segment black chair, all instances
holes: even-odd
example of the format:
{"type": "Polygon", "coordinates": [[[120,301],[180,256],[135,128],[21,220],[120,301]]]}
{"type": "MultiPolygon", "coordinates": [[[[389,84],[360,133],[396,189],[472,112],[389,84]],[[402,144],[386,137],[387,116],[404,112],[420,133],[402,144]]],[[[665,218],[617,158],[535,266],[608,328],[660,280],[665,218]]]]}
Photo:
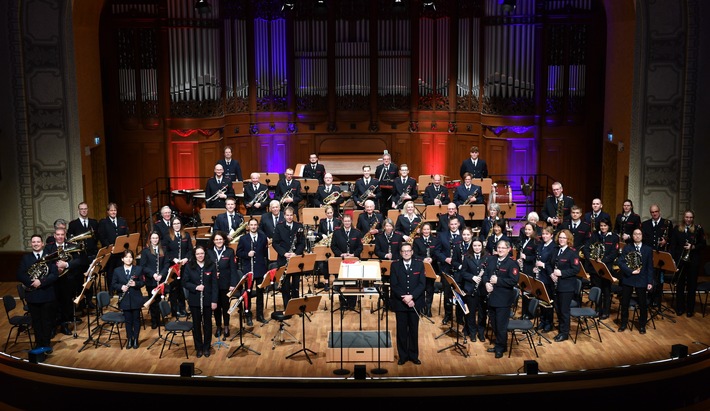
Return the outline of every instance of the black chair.
{"type": "MultiPolygon", "coordinates": [[[[629,309],[633,311],[631,318],[628,325],[629,330],[633,330],[634,325],[634,321],[639,318],[640,314],[640,307],[637,296],[634,294],[630,300],[629,305],[629,309]]],[[[656,329],[654,317],[649,309],[647,316],[653,327],[653,329],[656,329]]],[[[647,302],[650,301],[650,294],[647,298],[647,302]]]]}
{"type": "MultiPolygon", "coordinates": [[[[159,303],[159,308],[163,324],[163,327],[166,333],[165,337],[163,339],[163,343],[159,358],[162,358],[163,352],[165,348],[165,345],[168,341],[168,336],[170,339],[168,349],[170,349],[173,344],[178,345],[180,344],[172,342],[177,334],[181,335],[185,352],[186,358],[189,358],[187,346],[185,337],[185,333],[193,331],[193,322],[189,321],[181,321],[179,318],[174,321],[168,321],[168,318],[171,314],[171,308],[169,302],[165,300],[161,300],[159,303]]],[[[160,327],[159,329],[159,335],[160,333],[160,327]]]]}
{"type": "Polygon", "coordinates": [[[114,331],[117,334],[119,342],[119,347],[123,349],[123,344],[120,332],[120,326],[125,323],[125,317],[122,312],[110,311],[105,311],[110,305],[111,295],[106,291],[100,291],[96,296],[97,304],[99,312],[99,333],[94,345],[97,347],[100,343],[101,335],[105,327],[110,325],[109,335],[107,341],[108,343],[112,338],[114,331]]]}
{"type": "Polygon", "coordinates": [[[534,329],[535,325],[534,321],[538,316],[539,299],[533,297],[529,300],[526,314],[528,318],[526,319],[510,319],[507,328],[508,332],[511,333],[510,339],[509,356],[511,356],[514,342],[519,343],[519,342],[516,336],[516,332],[520,332],[525,335],[529,343],[530,347],[534,349],[537,358],[539,357],[533,338],[535,331],[534,329]]]}
{"type": "Polygon", "coordinates": [[[706,313],[706,308],[708,301],[708,296],[710,293],[710,281],[706,281],[698,283],[696,293],[696,297],[701,306],[702,312],[702,316],[705,317],[706,313]]]}
{"type": "Polygon", "coordinates": [[[583,283],[582,279],[578,277],[577,279],[576,277],[576,286],[574,296],[570,303],[570,308],[577,307],[581,307],[582,305],[582,295],[583,283]]]}
{"type": "Polygon", "coordinates": [[[602,340],[598,325],[599,317],[597,310],[599,306],[601,298],[601,289],[598,287],[592,287],[589,292],[589,298],[590,306],[572,307],[570,311],[570,316],[577,320],[577,327],[573,341],[576,345],[577,338],[581,328],[583,332],[591,336],[590,321],[594,326],[599,337],[599,341],[602,342],[602,340]]]}
{"type": "Polygon", "coordinates": [[[6,353],[13,329],[17,329],[14,344],[17,344],[18,337],[22,332],[26,333],[29,341],[30,349],[33,347],[31,333],[30,334],[31,322],[31,317],[28,315],[11,315],[11,313],[17,306],[14,296],[10,295],[4,295],[3,300],[4,306],[8,320],[8,322],[11,326],[9,331],[4,349],[6,353]]]}
{"type": "Polygon", "coordinates": [[[26,296],[25,294],[26,292],[23,284],[19,283],[18,285],[17,283],[17,289],[19,298],[22,303],[25,314],[29,314],[29,307],[27,304],[26,300],[26,296]]]}

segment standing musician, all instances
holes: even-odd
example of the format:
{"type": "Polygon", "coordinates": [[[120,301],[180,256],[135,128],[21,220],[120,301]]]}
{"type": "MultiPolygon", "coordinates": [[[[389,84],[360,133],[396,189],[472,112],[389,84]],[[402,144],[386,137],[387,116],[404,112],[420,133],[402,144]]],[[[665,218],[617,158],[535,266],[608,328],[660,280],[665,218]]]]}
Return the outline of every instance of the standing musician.
{"type": "MultiPolygon", "coordinates": [[[[475,342],[477,337],[481,342],[485,342],[485,330],[487,318],[487,310],[485,284],[482,280],[487,258],[482,242],[480,238],[473,238],[471,246],[468,251],[464,256],[462,271],[466,273],[466,278],[470,277],[470,279],[464,283],[463,289],[467,294],[464,299],[470,311],[466,326],[471,341],[475,342]]],[[[464,229],[464,235],[467,230],[468,229],[464,229]]]]}
{"type": "MultiPolygon", "coordinates": [[[[116,203],[109,203],[106,210],[108,216],[98,221],[98,238],[103,248],[114,244],[117,237],[129,234],[127,222],[124,218],[117,216],[117,207],[116,203]]],[[[111,254],[103,267],[105,271],[106,281],[107,286],[111,284],[111,277],[115,268],[121,264],[121,257],[117,254],[111,254]]]]}
{"type": "Polygon", "coordinates": [[[577,251],[569,245],[569,241],[572,237],[572,233],[568,229],[563,229],[557,232],[556,237],[558,248],[557,256],[553,260],[552,280],[555,284],[556,294],[555,303],[559,321],[559,334],[553,339],[557,342],[561,342],[569,339],[570,323],[570,305],[575,293],[576,285],[576,277],[581,268],[577,251]]]}
{"type": "Polygon", "coordinates": [[[447,213],[439,215],[439,222],[437,228],[437,233],[446,231],[449,229],[451,220],[456,219],[459,223],[459,227],[465,227],[465,218],[458,214],[458,207],[455,203],[451,202],[447,204],[447,213]]]}
{"type": "Polygon", "coordinates": [[[216,216],[212,230],[213,233],[219,231],[230,234],[234,232],[244,221],[243,215],[236,211],[236,197],[230,197],[225,200],[225,213],[222,213],[216,216]]]}
{"type": "Polygon", "coordinates": [[[368,165],[362,165],[363,177],[355,181],[352,197],[357,209],[365,209],[365,201],[369,199],[379,205],[381,200],[382,193],[380,187],[380,181],[376,178],[371,177],[371,167],[368,165]]]}
{"type": "Polygon", "coordinates": [[[563,194],[563,188],[561,182],[554,182],[551,187],[552,187],[553,195],[549,195],[546,199],[540,214],[540,217],[549,224],[554,226],[556,229],[560,229],[560,224],[570,219],[570,215],[571,209],[574,204],[573,198],[563,194]]]}
{"type": "MultiPolygon", "coordinates": [[[[436,250],[438,246],[438,241],[436,237],[432,235],[431,223],[425,222],[420,225],[421,234],[413,240],[413,246],[414,258],[424,263],[430,263],[436,274],[441,274],[436,256],[436,250]]],[[[432,316],[431,308],[433,303],[433,300],[436,278],[426,278],[425,299],[425,311],[422,313],[428,317],[432,316]]]]}
{"type": "Polygon", "coordinates": [[[457,187],[452,201],[458,206],[465,204],[483,204],[483,195],[481,189],[481,187],[472,183],[472,176],[470,173],[466,173],[463,178],[465,183],[457,187]]]}
{"type": "MultiPolygon", "coordinates": [[[[597,260],[606,265],[611,271],[614,263],[617,259],[619,252],[619,236],[615,233],[611,232],[611,223],[608,218],[604,217],[597,221],[600,230],[593,232],[589,245],[599,243],[603,245],[603,257],[597,260]]],[[[611,292],[612,282],[604,278],[592,268],[591,270],[591,285],[601,288],[601,307],[596,307],[601,320],[609,318],[611,303],[611,292]]],[[[591,258],[588,249],[587,256],[591,258]]]]}
{"type": "Polygon", "coordinates": [[[393,193],[391,199],[391,209],[401,209],[406,201],[412,201],[418,199],[418,189],[416,180],[408,176],[409,170],[408,166],[405,164],[400,165],[400,177],[394,180],[393,185],[393,193]]]}
{"type": "Polygon", "coordinates": [[[402,235],[394,231],[394,225],[390,218],[384,219],[383,227],[383,231],[379,234],[375,236],[375,253],[380,260],[396,260],[400,258],[400,254],[399,251],[404,241],[402,235]]]}
{"type": "Polygon", "coordinates": [[[224,158],[219,160],[218,164],[222,165],[224,171],[224,175],[232,181],[243,181],[242,173],[239,161],[233,159],[232,154],[232,148],[229,146],[225,146],[224,151],[224,158]]]}
{"type": "MultiPolygon", "coordinates": [[[[53,225],[53,229],[62,228],[66,230],[68,225],[65,219],[61,218],[59,218],[54,221],[53,225]]],[[[53,235],[49,235],[45,241],[45,247],[48,245],[54,244],[56,240],[53,235]]]]}
{"type": "MultiPolygon", "coordinates": [[[[523,273],[534,278],[534,271],[537,254],[537,250],[539,243],[536,236],[535,225],[527,221],[521,230],[517,244],[515,247],[518,251],[517,262],[522,273],[523,273]]],[[[533,290],[524,289],[522,295],[522,306],[523,319],[527,316],[530,299],[529,293],[533,290]]]]}
{"type": "Polygon", "coordinates": [[[411,244],[416,236],[416,232],[415,231],[421,223],[421,217],[416,209],[413,201],[407,201],[404,206],[401,213],[397,218],[395,225],[395,231],[401,235],[405,241],[411,244]]]}
{"type": "Polygon", "coordinates": [[[616,216],[614,231],[619,235],[621,240],[627,244],[634,242],[632,236],[634,230],[641,227],[641,220],[639,215],[634,212],[633,203],[630,199],[625,199],[622,206],[623,211],[616,216]]]}
{"type": "MultiPolygon", "coordinates": [[[[188,261],[188,258],[192,252],[193,247],[190,235],[187,231],[182,232],[182,224],[179,217],[173,217],[171,222],[172,228],[168,236],[164,238],[162,243],[165,249],[169,265],[179,264],[182,270],[188,261]]],[[[172,281],[169,293],[169,298],[173,315],[182,317],[186,316],[185,305],[185,297],[182,285],[179,281],[172,281]]]]}
{"type": "Polygon", "coordinates": [[[127,339],[126,349],[139,348],[139,336],[141,324],[140,319],[141,310],[144,302],[144,298],[141,290],[144,285],[144,277],[142,267],[134,265],[134,252],[128,249],[123,252],[122,259],[123,264],[115,269],[112,278],[111,289],[119,293],[119,307],[123,312],[125,319],[125,327],[127,339]]]}
{"type": "Polygon", "coordinates": [[[309,164],[304,167],[303,172],[303,177],[310,179],[317,179],[320,185],[324,185],[324,176],[326,172],[324,165],[319,163],[319,158],[317,154],[311,153],[309,156],[309,164]]]}
{"type": "MultiPolygon", "coordinates": [[[[670,238],[673,228],[672,220],[662,218],[660,208],[657,204],[653,204],[648,208],[651,218],[642,222],[641,227],[643,239],[643,243],[656,251],[668,251],[668,247],[670,243],[670,238]]],[[[666,281],[664,271],[657,268],[654,272],[654,284],[651,302],[651,306],[659,306],[662,304],[663,290],[663,284],[666,281]]]]}
{"type": "Polygon", "coordinates": [[[381,204],[378,204],[380,211],[384,212],[389,209],[391,198],[393,195],[393,185],[394,181],[397,177],[398,169],[397,165],[391,161],[391,155],[385,151],[382,157],[383,163],[377,166],[375,172],[375,178],[380,182],[381,196],[381,204]]]}
{"type": "Polygon", "coordinates": [[[189,263],[183,267],[182,280],[184,286],[188,293],[187,298],[193,321],[193,337],[198,358],[210,356],[212,332],[212,311],[217,308],[218,283],[216,277],[216,269],[215,265],[207,254],[204,245],[197,245],[193,251],[189,263]]]}
{"type": "Polygon", "coordinates": [[[172,210],[169,206],[165,205],[160,209],[161,219],[154,223],[153,230],[158,232],[162,242],[168,236],[172,230],[172,220],[173,214],[172,210]]]}
{"type": "Polygon", "coordinates": [[[485,160],[479,158],[479,148],[476,146],[472,146],[470,150],[470,158],[463,161],[460,168],[460,175],[463,180],[466,173],[471,174],[473,178],[488,178],[488,172],[487,165],[485,160]]]}
{"type": "MultiPolygon", "coordinates": [[[[472,273],[465,271],[464,266],[465,257],[471,248],[473,234],[471,229],[467,227],[461,230],[462,241],[459,247],[454,247],[452,261],[452,277],[459,287],[466,294],[461,298],[467,305],[473,302],[468,299],[475,289],[477,285],[474,280],[472,273]]],[[[456,313],[456,320],[458,324],[464,324],[464,334],[469,335],[474,335],[474,342],[477,329],[475,325],[475,320],[472,318],[470,310],[474,307],[469,307],[469,314],[465,314],[462,308],[455,303],[456,313]]]]}
{"type": "MultiPolygon", "coordinates": [[[[83,263],[77,267],[77,271],[83,274],[87,272],[98,252],[98,241],[95,236],[98,230],[98,221],[88,217],[89,207],[86,202],[80,202],[78,206],[79,217],[69,222],[66,233],[70,242],[74,237],[87,233],[93,234],[83,241],[83,251],[80,252],[80,261],[83,263]]],[[[85,306],[92,308],[96,308],[92,302],[93,294],[93,288],[86,291],[85,298],[81,302],[77,308],[81,309],[85,306]]],[[[79,293],[81,291],[83,280],[82,276],[77,276],[75,285],[79,293]]]]}
{"type": "Polygon", "coordinates": [[[263,201],[256,201],[258,200],[257,196],[261,197],[265,195],[260,193],[268,190],[268,187],[259,182],[260,174],[253,171],[250,176],[251,183],[244,183],[244,201],[248,216],[260,215],[266,212],[266,206],[269,200],[269,195],[265,196],[263,201]]]}
{"type": "Polygon", "coordinates": [[[507,349],[507,340],[508,336],[507,328],[510,317],[510,310],[515,300],[515,288],[518,284],[519,274],[519,269],[518,264],[509,257],[511,247],[509,241],[499,241],[496,248],[497,254],[497,258],[489,263],[486,268],[483,279],[488,296],[488,306],[490,313],[493,317],[491,321],[495,337],[495,346],[486,351],[495,353],[495,358],[501,358],[507,349]]]}
{"type": "MultiPolygon", "coordinates": [[[[294,222],[294,211],[292,207],[287,207],[284,212],[284,222],[280,223],[276,227],[272,244],[278,255],[277,262],[278,267],[286,265],[291,258],[298,255],[302,255],[305,249],[305,236],[302,223],[294,222]]],[[[299,293],[300,275],[288,273],[288,267],[282,274],[287,277],[282,279],[281,294],[282,292],[284,311],[289,303],[287,302],[292,298],[299,298],[299,293]]]]}
{"type": "Polygon", "coordinates": [[[341,188],[338,186],[333,184],[333,177],[331,173],[326,173],[324,177],[324,185],[317,188],[314,198],[314,207],[324,207],[325,205],[329,205],[338,211],[339,216],[340,203],[341,205],[345,199],[342,195],[341,188]],[[324,200],[333,196],[335,192],[339,193],[338,198],[334,200],[330,200],[327,204],[324,204],[324,200]]]}
{"type": "MultiPolygon", "coordinates": [[[[62,333],[66,335],[72,335],[68,325],[73,322],[75,317],[73,301],[83,280],[83,272],[78,271],[85,265],[83,256],[79,253],[72,253],[68,260],[59,259],[55,262],[48,263],[56,266],[59,277],[54,285],[58,307],[58,324],[62,333]]],[[[44,249],[44,254],[49,255],[58,253],[60,249],[67,250],[80,247],[76,244],[66,242],[66,229],[62,228],[56,228],[54,232],[55,243],[46,245],[44,249]]]]}
{"type": "Polygon", "coordinates": [[[621,321],[618,331],[623,332],[627,327],[629,314],[628,311],[632,294],[635,290],[638,299],[639,309],[639,334],[646,334],[645,326],[647,322],[648,313],[647,294],[653,289],[653,249],[649,246],[642,243],[643,235],[641,230],[637,228],[633,231],[632,236],[633,240],[631,244],[627,244],[623,249],[617,261],[622,275],[622,291],[620,307],[621,315],[621,321]],[[627,255],[633,252],[638,252],[641,256],[641,267],[635,268],[628,267],[627,259],[627,255]]]}
{"type": "MultiPolygon", "coordinates": [[[[164,248],[161,244],[159,232],[152,231],[145,247],[141,250],[140,265],[144,278],[144,285],[150,297],[152,292],[162,281],[164,275],[167,275],[169,267],[164,248]]],[[[155,297],[151,303],[149,310],[151,317],[151,329],[157,329],[160,323],[160,313],[159,306],[160,298],[155,297]]]]}
{"type": "MultiPolygon", "coordinates": [[[[454,271],[458,268],[455,264],[454,258],[457,247],[460,250],[462,239],[460,228],[460,223],[458,219],[450,219],[447,231],[437,231],[437,236],[439,240],[435,255],[442,273],[452,275],[453,277],[454,271]]],[[[447,324],[452,320],[453,310],[453,291],[450,285],[446,280],[441,280],[444,298],[444,317],[441,324],[447,324]]]]}
{"type": "Polygon", "coordinates": [[[30,241],[32,252],[24,255],[21,260],[16,274],[17,280],[27,289],[31,289],[25,294],[35,336],[35,347],[40,348],[45,353],[52,353],[51,340],[57,314],[55,301],[56,297],[54,284],[59,276],[56,264],[47,263],[48,273],[44,277],[31,279],[29,270],[32,265],[41,260],[44,256],[43,250],[44,246],[42,238],[39,234],[33,234],[30,241]]]}
{"type": "MultiPolygon", "coordinates": [[[[588,212],[584,214],[583,220],[589,224],[592,232],[599,231],[599,223],[602,219],[606,219],[611,221],[611,217],[609,214],[602,210],[603,205],[599,198],[595,198],[592,202],[592,211],[588,212]]],[[[610,226],[608,231],[612,231],[610,226]]]]}
{"type": "Polygon", "coordinates": [[[487,238],[492,228],[493,223],[497,221],[499,222],[501,221],[500,210],[500,205],[497,203],[490,203],[487,208],[488,208],[488,215],[483,220],[481,226],[481,234],[484,239],[487,238]]]}
{"type": "Polygon", "coordinates": [[[299,181],[293,179],[294,170],[290,168],[287,168],[284,174],[284,178],[277,183],[274,199],[279,201],[284,207],[292,207],[296,212],[302,199],[301,194],[301,185],[299,181]]]}
{"type": "Polygon", "coordinates": [[[433,176],[432,183],[426,187],[423,194],[422,199],[425,205],[432,205],[441,206],[449,203],[450,201],[448,190],[447,188],[441,185],[442,179],[441,175],[438,174],[433,176]]]}
{"type": "Polygon", "coordinates": [[[561,225],[562,228],[570,230],[573,236],[572,246],[578,250],[583,250],[583,254],[587,257],[589,239],[591,238],[592,232],[591,226],[586,222],[581,219],[582,215],[582,211],[580,207],[576,206],[572,206],[571,213],[571,219],[561,225]]]}
{"type": "MultiPolygon", "coordinates": [[[[252,218],[248,223],[248,233],[242,236],[239,241],[237,247],[237,255],[241,265],[241,269],[243,273],[253,272],[253,276],[255,285],[253,289],[256,289],[256,320],[262,323],[266,323],[263,312],[264,308],[264,289],[257,286],[262,283],[267,270],[268,250],[268,240],[264,232],[260,230],[258,222],[252,218]]],[[[228,335],[228,329],[225,329],[225,335],[228,335]]],[[[248,317],[251,318],[251,313],[248,317]]]]}
{"type": "Polygon", "coordinates": [[[259,221],[259,229],[266,235],[269,240],[273,240],[274,233],[277,225],[284,221],[284,215],[281,209],[280,204],[278,200],[271,200],[269,204],[269,211],[262,215],[259,221]]]}
{"type": "Polygon", "coordinates": [[[365,200],[365,211],[358,216],[356,227],[363,235],[363,237],[369,234],[373,239],[380,231],[378,227],[382,227],[383,219],[383,215],[379,212],[375,212],[375,204],[373,200],[365,200]]]}
{"type": "Polygon", "coordinates": [[[419,357],[418,339],[419,319],[419,314],[424,307],[425,299],[425,273],[423,263],[412,258],[412,246],[406,242],[402,247],[402,259],[392,263],[390,278],[390,306],[396,317],[396,341],[399,360],[397,365],[404,365],[408,360],[417,365],[421,364],[419,357]]]}
{"type": "Polygon", "coordinates": [[[225,200],[229,197],[234,197],[235,195],[232,184],[232,180],[225,176],[223,166],[220,164],[216,164],[214,168],[214,176],[207,180],[205,191],[206,207],[211,208],[225,208],[225,200]]]}
{"type": "Polygon", "coordinates": [[[702,250],[706,245],[706,240],[704,230],[700,225],[694,223],[694,211],[690,210],[686,210],[681,224],[677,225],[672,231],[671,239],[670,243],[673,256],[679,269],[678,277],[675,290],[676,292],[676,311],[677,315],[682,315],[684,311],[688,317],[693,317],[695,310],[697,283],[699,274],[700,259],[699,250],[702,250]]]}
{"type": "MultiPolygon", "coordinates": [[[[538,246],[537,255],[534,272],[535,278],[543,283],[548,295],[552,299],[556,298],[555,293],[555,285],[552,278],[552,272],[554,268],[554,264],[558,251],[557,247],[553,240],[554,236],[554,229],[551,225],[542,229],[541,242],[538,246]]],[[[538,329],[545,333],[552,330],[554,323],[554,310],[550,307],[542,307],[538,329]]]]}
{"type": "MultiPolygon", "coordinates": [[[[217,231],[212,234],[211,239],[212,246],[207,251],[209,259],[215,263],[216,269],[216,279],[218,291],[217,298],[217,305],[214,312],[215,325],[216,329],[214,334],[217,339],[224,333],[224,338],[228,337],[230,333],[229,326],[230,315],[228,311],[230,307],[230,302],[227,294],[234,289],[245,271],[241,273],[237,270],[235,251],[227,245],[229,236],[223,231],[217,231]]],[[[247,318],[247,325],[252,326],[252,323],[250,314],[247,318]]]]}

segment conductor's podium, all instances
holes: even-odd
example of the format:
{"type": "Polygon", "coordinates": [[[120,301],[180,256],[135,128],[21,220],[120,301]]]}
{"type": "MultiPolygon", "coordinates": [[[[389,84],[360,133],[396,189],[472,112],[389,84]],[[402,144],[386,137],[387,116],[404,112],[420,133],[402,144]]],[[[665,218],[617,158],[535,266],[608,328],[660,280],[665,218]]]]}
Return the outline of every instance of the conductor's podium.
{"type": "MultiPolygon", "coordinates": [[[[328,339],[328,347],[326,355],[327,362],[340,362],[341,358],[341,335],[342,337],[342,362],[378,362],[378,331],[374,330],[372,331],[357,331],[329,332],[328,339]]],[[[380,353],[379,361],[384,362],[390,362],[394,361],[394,357],[393,340],[389,331],[380,331],[379,349],[380,353]]]]}

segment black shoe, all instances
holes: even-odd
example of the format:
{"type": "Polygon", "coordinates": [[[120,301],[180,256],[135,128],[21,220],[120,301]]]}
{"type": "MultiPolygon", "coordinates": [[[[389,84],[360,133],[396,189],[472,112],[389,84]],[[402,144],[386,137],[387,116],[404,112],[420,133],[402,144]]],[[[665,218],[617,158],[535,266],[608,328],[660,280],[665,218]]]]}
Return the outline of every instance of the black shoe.
{"type": "Polygon", "coordinates": [[[223,333],[223,335],[225,338],[230,336],[230,331],[229,327],[225,327],[223,333]]]}
{"type": "Polygon", "coordinates": [[[248,317],[247,315],[246,322],[247,326],[253,326],[253,323],[251,315],[249,315],[248,317]]]}
{"type": "Polygon", "coordinates": [[[127,341],[125,348],[126,349],[131,349],[132,347],[132,338],[129,338],[127,341]]]}
{"type": "Polygon", "coordinates": [[[159,326],[160,325],[156,322],[152,322],[151,325],[151,329],[157,329],[159,326]]]}
{"type": "Polygon", "coordinates": [[[676,315],[678,316],[682,316],[685,312],[682,310],[676,310],[676,315]]]}
{"type": "Polygon", "coordinates": [[[556,342],[560,342],[568,340],[569,336],[565,333],[560,333],[562,334],[558,334],[554,339],[556,342]]]}
{"type": "Polygon", "coordinates": [[[481,342],[485,342],[485,336],[483,332],[481,332],[478,334],[478,338],[481,342]]]}
{"type": "Polygon", "coordinates": [[[325,283],[324,286],[323,290],[326,291],[330,291],[330,288],[329,283],[325,283]]]}
{"type": "Polygon", "coordinates": [[[646,330],[645,327],[640,327],[639,329],[639,333],[642,334],[646,334],[646,330]]]}
{"type": "Polygon", "coordinates": [[[625,324],[624,324],[620,326],[617,331],[619,332],[623,332],[627,329],[627,325],[625,324]]]}
{"type": "Polygon", "coordinates": [[[314,286],[319,289],[325,288],[323,287],[325,286],[323,282],[319,282],[314,286]]]}
{"type": "Polygon", "coordinates": [[[210,351],[209,349],[204,351],[204,355],[206,358],[210,357],[210,351]]]}
{"type": "Polygon", "coordinates": [[[220,327],[218,326],[214,334],[215,338],[219,338],[221,336],[221,332],[222,332],[220,327]]]}
{"type": "Polygon", "coordinates": [[[67,324],[62,324],[61,328],[61,332],[66,335],[72,335],[72,333],[69,329],[67,324]]]}
{"type": "Polygon", "coordinates": [[[692,317],[694,316],[694,312],[689,311],[689,312],[686,313],[687,317],[692,317]]]}
{"type": "Polygon", "coordinates": [[[477,340],[476,335],[474,333],[470,333],[469,335],[471,342],[476,342],[477,340]]]}
{"type": "Polygon", "coordinates": [[[489,347],[486,351],[489,353],[495,353],[496,351],[496,349],[492,347],[490,349],[489,347]]]}
{"type": "Polygon", "coordinates": [[[397,364],[400,365],[404,365],[406,362],[406,360],[400,359],[399,359],[397,364]]]}
{"type": "Polygon", "coordinates": [[[609,318],[609,314],[604,314],[600,316],[601,321],[602,320],[605,320],[609,318]]]}
{"type": "Polygon", "coordinates": [[[197,356],[197,358],[201,358],[203,354],[202,350],[197,350],[196,358],[197,356]]]}
{"type": "Polygon", "coordinates": [[[421,361],[418,359],[415,359],[411,360],[415,365],[421,365],[421,361]]]}
{"type": "Polygon", "coordinates": [[[89,302],[87,305],[88,308],[91,309],[96,309],[96,305],[92,302],[89,302]]]}
{"type": "Polygon", "coordinates": [[[263,316],[257,316],[257,321],[261,322],[262,324],[266,324],[267,322],[263,316]]]}
{"type": "Polygon", "coordinates": [[[503,357],[503,352],[498,351],[496,352],[495,353],[495,358],[498,359],[503,357]]]}
{"type": "Polygon", "coordinates": [[[545,333],[547,333],[551,331],[552,330],[552,326],[550,324],[546,324],[544,327],[542,332],[545,333]]]}
{"type": "Polygon", "coordinates": [[[134,349],[138,349],[139,347],[139,342],[137,338],[134,339],[133,347],[134,349]]]}
{"type": "Polygon", "coordinates": [[[445,315],[442,321],[442,324],[445,325],[450,323],[451,321],[451,316],[447,314],[448,315],[445,315]]]}

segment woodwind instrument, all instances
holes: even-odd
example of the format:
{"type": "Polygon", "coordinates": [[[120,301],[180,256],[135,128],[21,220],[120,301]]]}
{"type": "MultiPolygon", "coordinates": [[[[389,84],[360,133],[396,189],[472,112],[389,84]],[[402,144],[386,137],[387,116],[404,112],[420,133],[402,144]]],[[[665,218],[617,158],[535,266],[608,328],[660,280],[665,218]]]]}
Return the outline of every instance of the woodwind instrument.
{"type": "Polygon", "coordinates": [[[244,220],[237,228],[229,233],[228,236],[230,243],[230,244],[234,244],[238,243],[239,239],[245,232],[247,228],[248,222],[249,221],[244,220]]]}
{"type": "MultiPolygon", "coordinates": [[[[298,238],[298,235],[303,232],[303,228],[299,227],[296,233],[294,234],[288,253],[293,253],[295,250],[296,243],[298,238]]],[[[290,260],[291,259],[287,259],[282,276],[281,275],[279,287],[280,288],[288,271],[288,267],[290,260]]]]}
{"type": "Polygon", "coordinates": [[[556,214],[557,224],[554,225],[560,224],[563,222],[564,218],[564,197],[563,200],[558,200],[557,203],[557,207],[556,214]]]}
{"type": "Polygon", "coordinates": [[[118,299],[117,303],[120,304],[122,300],[128,293],[130,289],[130,286],[127,285],[132,281],[136,281],[134,280],[138,277],[135,275],[131,275],[131,276],[128,280],[125,285],[128,286],[127,290],[120,295],[118,299]]]}
{"type": "Polygon", "coordinates": [[[361,241],[364,244],[370,244],[374,238],[374,235],[369,232],[374,229],[375,229],[378,223],[379,223],[375,217],[375,222],[373,222],[368,231],[363,237],[361,241]]]}
{"type": "MultiPolygon", "coordinates": [[[[669,236],[670,224],[670,220],[666,219],[664,225],[663,232],[661,236],[661,239],[665,240],[665,246],[661,247],[658,243],[658,247],[660,251],[667,251],[667,250],[669,246],[669,236]]],[[[660,244],[660,239],[659,242],[660,244]]]]}
{"type": "Polygon", "coordinates": [[[143,308],[148,308],[152,303],[155,298],[159,295],[163,296],[165,293],[165,287],[171,283],[175,279],[179,277],[180,264],[175,264],[170,267],[164,281],[157,285],[151,292],[151,297],[144,303],[143,308]]]}
{"type": "Polygon", "coordinates": [[[92,262],[87,270],[84,275],[86,277],[86,281],[82,285],[82,289],[80,293],[74,300],[74,304],[78,305],[84,297],[84,295],[89,284],[93,281],[95,277],[93,271],[99,262],[100,258],[96,257],[92,262]]]}

